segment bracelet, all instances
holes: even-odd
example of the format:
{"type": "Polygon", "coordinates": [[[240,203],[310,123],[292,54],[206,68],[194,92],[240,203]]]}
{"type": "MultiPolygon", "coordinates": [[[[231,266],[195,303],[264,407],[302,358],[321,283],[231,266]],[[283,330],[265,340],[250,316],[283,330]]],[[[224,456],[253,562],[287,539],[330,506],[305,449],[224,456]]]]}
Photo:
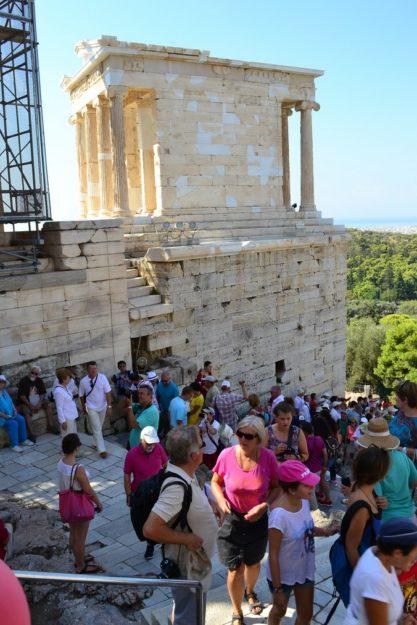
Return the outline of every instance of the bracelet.
{"type": "Polygon", "coordinates": [[[273,587],[272,589],[272,593],[276,593],[284,591],[283,590],[281,585],[278,587],[273,587]]]}

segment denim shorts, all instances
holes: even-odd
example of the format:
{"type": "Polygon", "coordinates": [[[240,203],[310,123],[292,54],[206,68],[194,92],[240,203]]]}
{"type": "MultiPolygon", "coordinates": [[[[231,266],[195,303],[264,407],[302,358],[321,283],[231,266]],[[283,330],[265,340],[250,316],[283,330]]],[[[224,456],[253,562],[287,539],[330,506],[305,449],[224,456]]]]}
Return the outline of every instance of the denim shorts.
{"type": "MultiPolygon", "coordinates": [[[[281,584],[281,588],[283,593],[288,597],[292,594],[291,593],[295,586],[300,587],[298,588],[303,588],[311,586],[314,586],[314,581],[312,580],[306,579],[304,583],[297,583],[293,585],[281,584]]],[[[268,586],[272,594],[274,587],[272,583],[271,580],[267,579],[268,586]]]]}

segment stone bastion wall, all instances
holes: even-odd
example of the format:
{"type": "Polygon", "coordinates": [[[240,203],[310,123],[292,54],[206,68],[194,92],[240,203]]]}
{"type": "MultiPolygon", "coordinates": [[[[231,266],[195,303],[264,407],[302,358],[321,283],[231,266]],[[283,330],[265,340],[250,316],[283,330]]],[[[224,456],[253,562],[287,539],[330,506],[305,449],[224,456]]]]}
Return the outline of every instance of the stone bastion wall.
{"type": "Polygon", "coordinates": [[[77,367],[94,358],[106,374],[112,375],[120,358],[132,365],[132,347],[139,341],[147,348],[150,360],[161,352],[172,359],[190,363],[189,378],[204,359],[211,359],[222,376],[229,375],[234,386],[242,377],[247,380],[250,391],[263,393],[280,375],[290,391],[301,384],[313,392],[331,388],[335,393],[343,393],[345,376],[345,236],[336,233],[247,242],[240,241],[172,247],[153,247],[136,262],[140,274],[163,300],[151,318],[133,313],[127,287],[128,271],[125,256],[125,241],[121,219],[105,219],[74,222],[49,222],[43,226],[44,254],[50,258],[47,270],[32,274],[0,277],[0,369],[13,383],[23,375],[26,365],[39,364],[46,378],[52,379],[56,368],[66,366],[77,367]]]}

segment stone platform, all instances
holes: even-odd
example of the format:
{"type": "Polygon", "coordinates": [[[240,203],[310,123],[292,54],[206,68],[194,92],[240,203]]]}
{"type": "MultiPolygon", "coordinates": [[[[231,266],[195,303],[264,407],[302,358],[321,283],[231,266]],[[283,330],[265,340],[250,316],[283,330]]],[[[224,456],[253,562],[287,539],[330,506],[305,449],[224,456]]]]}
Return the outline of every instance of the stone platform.
{"type": "MultiPolygon", "coordinates": [[[[91,523],[87,543],[94,548],[92,552],[110,575],[129,576],[154,576],[159,570],[159,548],[151,562],[144,561],[145,544],[138,541],[132,528],[123,488],[123,462],[126,452],[119,444],[108,439],[107,444],[109,455],[106,459],[100,459],[92,446],[92,438],[84,434],[79,434],[83,444],[80,460],[90,473],[92,485],[100,496],[104,509],[91,523]]],[[[58,498],[55,483],[57,462],[60,458],[60,437],[47,434],[38,438],[37,445],[21,454],[17,454],[6,448],[0,451],[0,490],[10,492],[23,501],[39,503],[53,509],[58,509],[58,498]]],[[[316,539],[317,566],[314,616],[313,623],[322,625],[333,603],[332,596],[333,587],[330,577],[328,550],[334,539],[316,539]]],[[[226,570],[214,557],[212,587],[208,595],[206,625],[224,625],[230,622],[231,610],[225,583],[226,570]]],[[[143,625],[166,625],[172,602],[169,591],[158,589],[145,602],[145,607],[138,615],[137,622],[143,625]]],[[[270,599],[263,570],[257,589],[260,598],[268,605],[262,615],[245,617],[248,624],[266,623],[270,599]]],[[[288,625],[295,622],[294,601],[292,597],[286,616],[282,621],[283,625],[288,625]]],[[[344,609],[340,606],[332,619],[331,625],[342,625],[344,609]]]]}

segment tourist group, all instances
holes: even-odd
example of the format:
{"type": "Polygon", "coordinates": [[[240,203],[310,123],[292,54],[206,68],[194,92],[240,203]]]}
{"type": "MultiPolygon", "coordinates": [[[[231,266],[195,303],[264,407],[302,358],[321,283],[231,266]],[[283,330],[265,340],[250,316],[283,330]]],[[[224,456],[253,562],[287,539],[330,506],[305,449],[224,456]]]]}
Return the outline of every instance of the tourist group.
{"type": "MultiPolygon", "coordinates": [[[[288,397],[283,386],[273,386],[265,403],[255,394],[249,394],[243,379],[236,392],[227,376],[219,382],[212,363],[206,361],[193,383],[179,390],[168,371],[133,374],[122,360],[110,383],[94,362],[88,362],[86,375],[77,384],[70,369],[58,370],[51,394],[47,395],[38,367],[33,367],[19,385],[14,403],[7,391],[8,379],[0,375],[0,424],[8,433],[12,449],[18,454],[37,441],[31,427],[31,415],[44,408],[49,430],[62,435],[62,457],[57,466],[61,518],[69,524],[75,572],[95,574],[103,570],[95,559],[84,551],[90,521],[103,507],[90,482],[92,476],[76,457],[82,445],[76,429],[84,414],[100,458],[107,455],[102,429],[106,415],[114,405],[128,426],[127,453],[123,465],[126,506],[139,539],[147,542],[145,558],[149,560],[161,554],[161,576],[200,580],[205,597],[211,582],[211,562],[216,552],[227,571],[227,589],[231,601],[231,625],[244,625],[243,606],[245,600],[251,613],[259,616],[266,607],[258,598],[256,585],[264,558],[272,605],[267,624],[278,625],[285,615],[291,593],[295,597],[297,625],[310,625],[313,615],[315,564],[315,536],[335,536],[329,553],[335,589],[346,607],[345,625],[395,625],[402,617],[405,624],[415,623],[413,612],[417,604],[417,585],[413,601],[404,601],[403,589],[413,573],[417,579],[417,523],[413,493],[417,485],[417,384],[406,380],[396,387],[392,403],[389,398],[359,397],[355,399],[322,394],[308,394],[302,387],[288,397]],[[342,490],[344,511],[341,523],[329,523],[327,527],[315,527],[312,514],[319,506],[330,510],[337,488],[342,490]]],[[[173,588],[173,625],[189,625],[196,622],[196,604],[192,590],[173,588]]]]}

